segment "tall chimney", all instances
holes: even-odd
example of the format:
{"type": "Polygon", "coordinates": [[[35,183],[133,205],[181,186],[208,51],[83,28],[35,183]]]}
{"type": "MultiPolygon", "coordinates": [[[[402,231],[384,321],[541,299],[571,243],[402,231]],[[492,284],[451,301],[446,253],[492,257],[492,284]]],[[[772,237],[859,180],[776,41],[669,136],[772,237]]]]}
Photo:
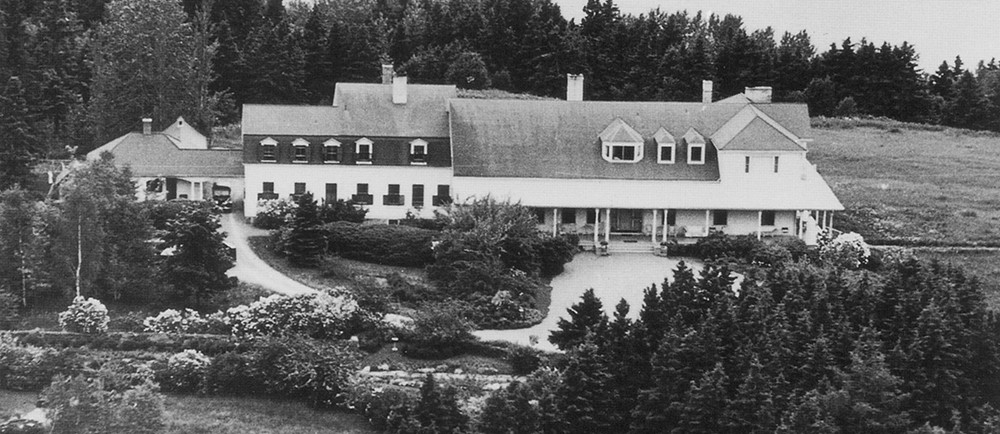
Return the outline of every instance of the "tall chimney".
{"type": "Polygon", "coordinates": [[[760,86],[756,87],[745,87],[745,95],[752,103],[767,104],[771,103],[772,99],[772,87],[768,86],[760,86]]]}
{"type": "Polygon", "coordinates": [[[394,104],[407,104],[407,79],[406,75],[401,77],[394,77],[392,80],[392,98],[394,104]]]}
{"type": "Polygon", "coordinates": [[[394,68],[392,64],[381,64],[382,72],[382,84],[389,85],[387,84],[392,84],[394,75],[394,68]]]}
{"type": "Polygon", "coordinates": [[[584,82],[584,78],[583,74],[567,74],[567,101],[583,101],[584,82]]]}
{"type": "Polygon", "coordinates": [[[703,80],[702,83],[703,92],[702,93],[702,100],[703,104],[711,104],[713,99],[713,81],[709,80],[703,80]]]}
{"type": "Polygon", "coordinates": [[[143,135],[151,135],[152,133],[152,119],[150,118],[143,118],[142,121],[143,126],[143,130],[142,131],[143,135]]]}

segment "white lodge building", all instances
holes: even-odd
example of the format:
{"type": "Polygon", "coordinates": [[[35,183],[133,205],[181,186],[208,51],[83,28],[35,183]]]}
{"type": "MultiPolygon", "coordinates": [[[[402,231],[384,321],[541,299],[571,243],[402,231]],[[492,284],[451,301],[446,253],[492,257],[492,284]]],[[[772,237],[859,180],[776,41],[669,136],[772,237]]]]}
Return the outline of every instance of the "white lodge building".
{"type": "Polygon", "coordinates": [[[712,103],[712,82],[705,82],[703,102],[617,102],[583,101],[583,76],[568,75],[568,100],[459,99],[454,86],[408,85],[404,76],[388,80],[384,71],[382,84],[338,84],[332,106],[245,105],[242,114],[247,217],[256,216],[256,199],[285,197],[310,191],[320,200],[352,199],[369,209],[368,218],[382,220],[402,219],[408,214],[431,218],[434,208],[454,198],[459,201],[487,195],[519,202],[537,210],[540,228],[557,233],[579,233],[583,244],[626,239],[657,242],[676,237],[703,237],[710,233],[804,236],[832,223],[833,212],[844,208],[806,156],[811,133],[806,105],[771,103],[771,88],[749,88],[742,94],[712,103]]]}

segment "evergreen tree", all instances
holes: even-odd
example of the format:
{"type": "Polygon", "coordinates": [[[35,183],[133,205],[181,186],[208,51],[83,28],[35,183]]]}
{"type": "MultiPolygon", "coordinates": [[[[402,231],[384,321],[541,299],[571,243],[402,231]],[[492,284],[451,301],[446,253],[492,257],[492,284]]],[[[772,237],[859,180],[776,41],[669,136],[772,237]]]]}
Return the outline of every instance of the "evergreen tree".
{"type": "Polygon", "coordinates": [[[29,115],[21,80],[17,77],[10,77],[0,93],[0,190],[8,189],[17,185],[28,186],[31,180],[31,166],[38,156],[38,142],[27,122],[29,115]]]}
{"type": "Polygon", "coordinates": [[[601,356],[596,345],[588,339],[571,350],[568,357],[567,365],[563,373],[563,384],[558,393],[567,426],[567,432],[594,433],[611,432],[611,396],[609,389],[611,376],[607,370],[606,362],[601,356]]]}
{"type": "Polygon", "coordinates": [[[226,275],[226,271],[234,265],[224,243],[225,233],[218,231],[220,225],[218,215],[213,214],[207,205],[185,207],[178,217],[167,224],[167,229],[163,236],[164,248],[173,248],[174,254],[166,258],[162,268],[164,280],[172,288],[172,295],[175,301],[189,301],[200,306],[211,297],[233,287],[233,281],[226,275]]]}
{"type": "Polygon", "coordinates": [[[593,289],[588,289],[582,296],[580,302],[573,305],[567,310],[570,316],[569,321],[561,317],[557,325],[558,330],[552,331],[548,340],[562,350],[568,350],[582,343],[588,335],[602,336],[607,326],[608,319],[603,310],[603,304],[594,294],[593,289]]]}
{"type": "Polygon", "coordinates": [[[287,250],[291,264],[298,267],[317,267],[325,248],[323,235],[319,227],[321,223],[319,216],[317,204],[313,199],[312,194],[307,192],[299,197],[297,201],[297,206],[294,212],[291,227],[291,231],[287,245],[287,250]]]}
{"type": "Polygon", "coordinates": [[[428,373],[420,390],[420,398],[413,410],[412,417],[419,426],[419,432],[449,434],[455,434],[465,432],[468,423],[468,419],[459,408],[455,390],[451,387],[443,389],[438,387],[432,374],[428,373]]]}
{"type": "Polygon", "coordinates": [[[721,363],[715,365],[714,369],[705,373],[697,383],[692,383],[681,412],[677,432],[712,434],[721,432],[723,426],[722,421],[728,402],[726,390],[728,379],[721,363]]]}
{"type": "Polygon", "coordinates": [[[779,409],[775,405],[772,394],[770,382],[763,371],[763,367],[756,354],[752,357],[748,370],[733,399],[727,408],[723,420],[723,424],[727,431],[735,433],[749,433],[760,434],[773,432],[776,427],[776,420],[779,409]]]}

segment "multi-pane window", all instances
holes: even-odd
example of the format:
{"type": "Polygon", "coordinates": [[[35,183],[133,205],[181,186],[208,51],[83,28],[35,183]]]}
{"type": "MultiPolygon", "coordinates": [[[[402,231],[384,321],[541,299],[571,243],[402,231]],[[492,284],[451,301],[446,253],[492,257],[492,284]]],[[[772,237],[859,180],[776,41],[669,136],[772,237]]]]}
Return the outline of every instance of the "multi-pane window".
{"type": "Polygon", "coordinates": [[[367,183],[358,183],[357,186],[357,194],[368,194],[368,190],[369,186],[367,183]]]}
{"type": "Polygon", "coordinates": [[[779,156],[774,156],[774,161],[773,159],[774,164],[773,171],[774,169],[774,173],[778,173],[779,169],[779,156]]]}
{"type": "Polygon", "coordinates": [[[263,182],[262,185],[261,193],[259,193],[257,199],[260,200],[269,200],[276,199],[279,197],[274,192],[274,182],[263,182]]]}
{"type": "Polygon", "coordinates": [[[420,207],[424,206],[424,186],[420,184],[416,184],[412,186],[412,206],[416,207],[420,207]]]}
{"type": "Polygon", "coordinates": [[[260,161],[265,162],[272,162],[276,161],[277,151],[277,141],[270,138],[266,138],[260,142],[260,161]]]}
{"type": "Polygon", "coordinates": [[[295,183],[294,184],[294,194],[295,196],[299,196],[305,194],[306,190],[306,184],[301,182],[297,182],[295,183]]]}
{"type": "Polygon", "coordinates": [[[274,183],[272,182],[263,182],[262,185],[262,192],[267,193],[273,193],[274,191],[274,183]]]}
{"type": "Polygon", "coordinates": [[[404,205],[404,197],[400,195],[400,184],[388,184],[388,194],[383,197],[383,205],[398,206],[404,205]]]}
{"type": "Polygon", "coordinates": [[[610,154],[610,158],[612,161],[631,162],[637,161],[637,146],[633,145],[610,145],[608,151],[610,154]]]}
{"type": "Polygon", "coordinates": [[[358,183],[357,185],[356,194],[352,196],[352,201],[358,204],[368,205],[372,205],[374,201],[373,195],[369,194],[369,185],[366,183],[358,183]]]}
{"type": "Polygon", "coordinates": [[[432,206],[440,206],[448,204],[452,201],[450,193],[450,185],[438,185],[437,190],[437,194],[432,199],[432,206]]]}
{"type": "Polygon", "coordinates": [[[761,216],[761,226],[775,226],[775,211],[771,210],[772,211],[762,211],[761,216]]]}
{"type": "Polygon", "coordinates": [[[749,156],[745,156],[745,173],[749,173],[750,171],[750,167],[751,157],[749,156]]]}
{"type": "Polygon", "coordinates": [[[667,144],[659,144],[659,156],[658,162],[665,164],[670,164],[674,163],[675,152],[675,148],[674,144],[671,143],[667,144]]]}
{"type": "Polygon", "coordinates": [[[597,220],[596,221],[597,213],[596,215],[596,210],[592,209],[587,209],[586,216],[586,223],[589,224],[595,224],[597,220]]]}
{"type": "Polygon", "coordinates": [[[355,148],[356,156],[356,163],[369,164],[372,162],[372,152],[373,142],[365,138],[363,138],[356,141],[356,150],[355,148]]]}
{"type": "Polygon", "coordinates": [[[667,211],[666,218],[666,224],[669,226],[675,226],[676,224],[676,210],[671,209],[667,211]]]}
{"type": "Polygon", "coordinates": [[[536,222],[540,224],[544,224],[545,223],[545,219],[546,211],[544,208],[532,208],[532,210],[535,216],[536,220],[536,222]]]}
{"type": "Polygon", "coordinates": [[[334,139],[328,139],[324,144],[324,150],[323,154],[324,162],[329,163],[335,163],[340,161],[340,147],[341,143],[334,139]]]}
{"type": "Polygon", "coordinates": [[[576,224],[576,208],[565,208],[561,210],[561,224],[576,224]]]}

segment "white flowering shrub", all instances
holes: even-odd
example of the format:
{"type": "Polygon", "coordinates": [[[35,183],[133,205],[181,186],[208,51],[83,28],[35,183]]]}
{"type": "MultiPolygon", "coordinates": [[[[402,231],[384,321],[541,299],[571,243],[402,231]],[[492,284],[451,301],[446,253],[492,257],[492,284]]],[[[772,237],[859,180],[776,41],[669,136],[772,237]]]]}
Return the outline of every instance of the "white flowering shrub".
{"type": "Polygon", "coordinates": [[[820,247],[820,257],[825,261],[829,263],[852,269],[856,269],[867,263],[871,255],[871,250],[860,234],[851,232],[842,234],[831,240],[821,242],[820,247]]]}
{"type": "Polygon", "coordinates": [[[276,229],[290,222],[297,207],[297,203],[289,197],[284,199],[279,199],[259,200],[257,206],[258,211],[257,215],[254,219],[254,226],[265,229],[276,229]]]}
{"type": "Polygon", "coordinates": [[[161,378],[161,383],[166,388],[172,391],[181,392],[193,392],[199,390],[205,376],[207,370],[211,364],[211,359],[204,354],[196,350],[189,349],[172,355],[168,358],[166,370],[164,378],[161,378]]]}
{"type": "Polygon", "coordinates": [[[226,323],[232,330],[233,335],[241,337],[266,336],[294,333],[307,335],[314,338],[339,338],[348,330],[351,320],[358,311],[357,301],[345,296],[321,293],[292,296],[274,295],[260,299],[248,306],[242,305],[226,310],[226,323]]]}
{"type": "Polygon", "coordinates": [[[83,333],[103,333],[107,331],[110,319],[107,308],[98,300],[92,298],[76,297],[66,311],[60,313],[58,317],[60,325],[65,331],[83,333]]]}
{"type": "Polygon", "coordinates": [[[194,330],[198,330],[203,329],[207,321],[200,316],[198,312],[188,308],[181,311],[170,309],[160,312],[157,316],[147,317],[143,322],[145,332],[164,333],[190,333],[194,330]]]}

